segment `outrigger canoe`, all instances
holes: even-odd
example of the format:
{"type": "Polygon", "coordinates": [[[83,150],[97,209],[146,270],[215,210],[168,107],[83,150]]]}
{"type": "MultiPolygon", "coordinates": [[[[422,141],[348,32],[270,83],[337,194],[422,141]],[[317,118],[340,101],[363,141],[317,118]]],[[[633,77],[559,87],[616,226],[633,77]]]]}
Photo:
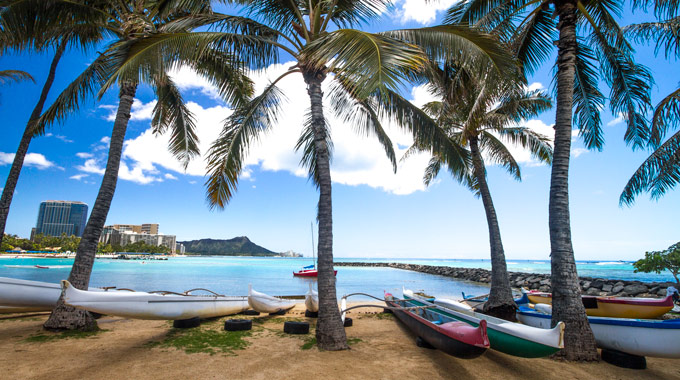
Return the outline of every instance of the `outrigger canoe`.
{"type": "MultiPolygon", "coordinates": [[[[606,349],[615,350],[634,355],[667,358],[680,358],[680,319],[662,320],[616,318],[602,317],[589,317],[588,319],[598,347],[606,349]]],[[[551,322],[551,305],[537,305],[536,307],[543,310],[543,312],[530,308],[525,305],[520,305],[517,317],[522,323],[539,328],[550,328],[551,322]]]]}
{"type": "Polygon", "coordinates": [[[307,310],[313,313],[318,312],[319,308],[319,305],[318,292],[314,290],[312,285],[310,282],[309,286],[309,290],[305,295],[305,305],[307,310]]]}
{"type": "Polygon", "coordinates": [[[248,304],[255,310],[262,313],[275,313],[284,312],[294,307],[296,303],[293,301],[272,296],[253,290],[251,285],[249,285],[249,294],[247,298],[248,304]]]}
{"type": "MultiPolygon", "coordinates": [[[[476,326],[480,325],[483,320],[487,322],[486,329],[490,343],[490,348],[512,356],[531,358],[545,357],[553,354],[563,348],[564,323],[560,322],[553,329],[542,329],[508,321],[498,318],[475,312],[467,305],[452,300],[435,298],[434,302],[438,307],[437,309],[446,315],[457,320],[476,326]]],[[[433,304],[409,290],[403,289],[404,299],[414,299],[425,305],[433,304]]]]}
{"type": "Polygon", "coordinates": [[[138,319],[161,320],[184,320],[196,317],[207,318],[236,314],[248,309],[248,299],[244,296],[227,296],[215,294],[211,295],[191,295],[168,292],[156,293],[117,291],[110,292],[98,291],[86,291],[77,289],[64,279],[62,283],[64,295],[64,302],[68,305],[81,309],[102,314],[138,319]]]}
{"type": "MultiPolygon", "coordinates": [[[[659,317],[673,309],[674,305],[673,297],[678,291],[673,287],[667,287],[667,297],[661,299],[651,298],[622,297],[604,296],[581,296],[588,316],[604,317],[646,319],[659,317]]],[[[526,293],[531,303],[538,304],[552,304],[552,295],[549,293],[531,291],[526,293]]]]}
{"type": "Polygon", "coordinates": [[[483,354],[489,347],[489,340],[486,330],[486,321],[482,320],[479,325],[474,327],[469,324],[452,318],[434,305],[413,299],[407,300],[399,300],[389,293],[385,293],[385,301],[388,306],[393,307],[392,311],[399,320],[407,326],[419,337],[434,347],[450,355],[462,358],[474,358],[483,354]]]}

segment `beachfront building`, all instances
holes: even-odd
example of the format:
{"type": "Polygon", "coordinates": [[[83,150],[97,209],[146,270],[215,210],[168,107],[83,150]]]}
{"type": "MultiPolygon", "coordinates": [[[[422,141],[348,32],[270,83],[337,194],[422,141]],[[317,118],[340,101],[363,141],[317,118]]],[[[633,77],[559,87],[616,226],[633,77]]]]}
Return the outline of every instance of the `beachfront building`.
{"type": "Polygon", "coordinates": [[[39,209],[35,231],[32,231],[32,235],[42,234],[48,236],[62,236],[63,233],[69,236],[74,235],[81,238],[87,221],[88,207],[86,203],[75,201],[68,201],[48,200],[41,203],[39,209]]]}
{"type": "Polygon", "coordinates": [[[138,242],[144,242],[145,244],[157,246],[165,246],[169,248],[173,254],[176,253],[176,235],[166,235],[158,233],[158,224],[127,225],[117,224],[103,227],[99,242],[106,244],[124,246],[138,242]]]}
{"type": "Polygon", "coordinates": [[[184,254],[186,253],[186,249],[184,245],[181,243],[176,243],[175,253],[179,255],[180,254],[184,254]]]}

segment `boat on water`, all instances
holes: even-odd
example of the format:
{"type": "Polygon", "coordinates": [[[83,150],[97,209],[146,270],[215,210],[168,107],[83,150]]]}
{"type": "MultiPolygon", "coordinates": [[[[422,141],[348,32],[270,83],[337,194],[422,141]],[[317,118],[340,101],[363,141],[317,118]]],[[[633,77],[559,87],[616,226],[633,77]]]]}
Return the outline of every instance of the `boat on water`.
{"type": "Polygon", "coordinates": [[[306,308],[308,311],[313,313],[318,312],[319,308],[319,305],[318,292],[313,289],[313,286],[310,282],[308,291],[305,295],[305,304],[306,308]]]}
{"type": "Polygon", "coordinates": [[[398,319],[407,326],[420,338],[432,346],[450,355],[461,358],[474,358],[483,354],[490,346],[486,328],[487,324],[486,320],[481,320],[478,326],[473,326],[465,322],[460,321],[448,315],[434,305],[414,299],[407,299],[401,300],[397,299],[390,293],[385,293],[385,303],[392,308],[393,312],[398,319]]]}
{"type": "Polygon", "coordinates": [[[275,297],[253,290],[251,285],[249,285],[249,293],[247,299],[247,301],[251,308],[262,313],[276,313],[288,311],[295,306],[296,302],[286,299],[275,297]]]}
{"type": "MultiPolygon", "coordinates": [[[[296,272],[292,272],[294,277],[314,277],[314,278],[318,277],[318,271],[316,268],[316,261],[314,243],[313,224],[311,225],[312,237],[312,244],[313,260],[313,264],[304,267],[300,270],[296,272]]],[[[334,270],[334,275],[337,275],[337,270],[334,270]]]]}
{"type": "MultiPolygon", "coordinates": [[[[601,348],[620,351],[631,355],[667,358],[680,358],[680,319],[663,320],[641,319],[633,319],[589,316],[588,320],[597,344],[601,348]]],[[[552,315],[551,305],[543,304],[538,304],[532,309],[525,304],[521,304],[516,316],[522,323],[539,328],[550,328],[552,315]]]]}
{"type": "MultiPolygon", "coordinates": [[[[470,306],[453,300],[439,298],[435,298],[434,303],[439,311],[452,318],[476,326],[480,325],[482,321],[486,321],[486,329],[490,344],[490,348],[513,356],[529,358],[536,358],[549,356],[563,348],[564,323],[560,322],[553,329],[543,329],[512,322],[475,312],[470,306]]],[[[432,305],[433,303],[405,288],[403,292],[405,300],[414,299],[425,305],[432,305]]]]}
{"type": "Polygon", "coordinates": [[[77,289],[64,279],[62,285],[64,296],[64,302],[68,305],[81,309],[102,314],[138,319],[159,320],[184,320],[196,317],[209,318],[235,314],[248,310],[248,297],[242,296],[226,296],[217,294],[205,295],[195,295],[170,292],[160,292],[110,291],[86,291],[77,289]]]}
{"type": "MultiPolygon", "coordinates": [[[[581,296],[588,316],[602,317],[625,318],[644,319],[657,318],[673,309],[674,305],[674,297],[677,297],[678,290],[672,286],[667,288],[667,293],[666,297],[661,299],[653,298],[622,297],[606,296],[581,296]]],[[[552,304],[552,297],[551,293],[529,291],[527,294],[530,302],[536,304],[552,304]]]]}

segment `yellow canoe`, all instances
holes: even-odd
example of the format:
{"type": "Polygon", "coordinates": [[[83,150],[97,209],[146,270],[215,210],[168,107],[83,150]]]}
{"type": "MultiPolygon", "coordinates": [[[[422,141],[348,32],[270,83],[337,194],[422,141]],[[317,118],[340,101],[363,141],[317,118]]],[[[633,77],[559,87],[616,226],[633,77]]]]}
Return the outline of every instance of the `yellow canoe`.
{"type": "MultiPolygon", "coordinates": [[[[591,296],[582,296],[586,310],[587,316],[642,319],[647,319],[656,318],[670,311],[674,307],[672,295],[669,295],[662,299],[606,296],[597,297],[591,296]]],[[[551,293],[531,292],[527,294],[531,303],[537,303],[552,304],[552,298],[551,293]]]]}

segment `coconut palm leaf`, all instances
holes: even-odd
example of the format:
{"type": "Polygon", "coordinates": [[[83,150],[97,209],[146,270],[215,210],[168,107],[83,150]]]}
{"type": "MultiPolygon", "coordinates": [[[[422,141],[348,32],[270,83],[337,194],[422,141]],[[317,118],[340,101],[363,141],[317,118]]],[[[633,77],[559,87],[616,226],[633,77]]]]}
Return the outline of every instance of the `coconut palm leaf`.
{"type": "MultiPolygon", "coordinates": [[[[302,149],[302,157],[300,163],[303,167],[307,168],[310,178],[318,190],[320,187],[320,175],[317,164],[319,160],[317,153],[318,151],[315,145],[315,136],[314,129],[315,127],[312,122],[311,109],[306,116],[303,131],[296,144],[295,148],[296,152],[302,149]]],[[[323,122],[323,129],[321,133],[323,137],[323,143],[325,145],[329,155],[329,159],[332,159],[333,148],[333,144],[329,128],[328,120],[323,122]]]]}
{"type": "Polygon", "coordinates": [[[625,28],[626,33],[634,37],[636,41],[640,42],[647,41],[651,41],[655,42],[656,48],[655,53],[658,54],[659,50],[663,49],[666,58],[674,56],[680,56],[680,16],[660,22],[651,22],[631,25],[625,28]]]}
{"type": "Polygon", "coordinates": [[[487,131],[482,131],[479,135],[479,144],[480,148],[484,153],[489,162],[501,166],[516,180],[521,181],[521,171],[519,165],[506,146],[495,136],[487,131]]]}
{"type": "Polygon", "coordinates": [[[31,80],[34,84],[35,82],[34,78],[28,73],[23,71],[17,70],[0,70],[0,85],[3,85],[7,83],[12,81],[19,82],[23,80],[31,80]]]}
{"type": "Polygon", "coordinates": [[[153,111],[152,125],[156,134],[162,134],[170,127],[172,131],[170,136],[169,147],[170,152],[179,160],[183,163],[185,170],[188,165],[190,160],[199,154],[198,142],[198,138],[195,132],[196,127],[194,117],[187,107],[179,90],[171,79],[167,76],[165,72],[160,72],[153,82],[155,84],[154,89],[158,100],[153,111]]]}
{"type": "Polygon", "coordinates": [[[283,94],[275,84],[287,75],[297,71],[293,70],[286,73],[268,85],[260,95],[254,98],[249,102],[236,108],[226,121],[225,126],[219,138],[212,143],[207,159],[208,177],[206,184],[206,191],[208,203],[211,208],[224,208],[231,199],[236,190],[238,183],[238,177],[241,172],[250,144],[275,124],[279,113],[283,94]]]}
{"type": "Polygon", "coordinates": [[[578,43],[576,51],[576,63],[574,73],[574,92],[573,96],[575,121],[579,128],[579,134],[583,139],[584,145],[589,149],[603,150],[604,142],[604,135],[601,127],[602,125],[600,113],[604,106],[604,97],[599,90],[598,85],[598,81],[597,68],[595,62],[596,58],[591,48],[582,41],[578,43]]]}
{"type": "Polygon", "coordinates": [[[521,147],[529,151],[534,158],[546,164],[552,164],[552,159],[553,151],[550,138],[526,127],[510,127],[497,130],[495,131],[501,139],[505,140],[521,147]]]}

